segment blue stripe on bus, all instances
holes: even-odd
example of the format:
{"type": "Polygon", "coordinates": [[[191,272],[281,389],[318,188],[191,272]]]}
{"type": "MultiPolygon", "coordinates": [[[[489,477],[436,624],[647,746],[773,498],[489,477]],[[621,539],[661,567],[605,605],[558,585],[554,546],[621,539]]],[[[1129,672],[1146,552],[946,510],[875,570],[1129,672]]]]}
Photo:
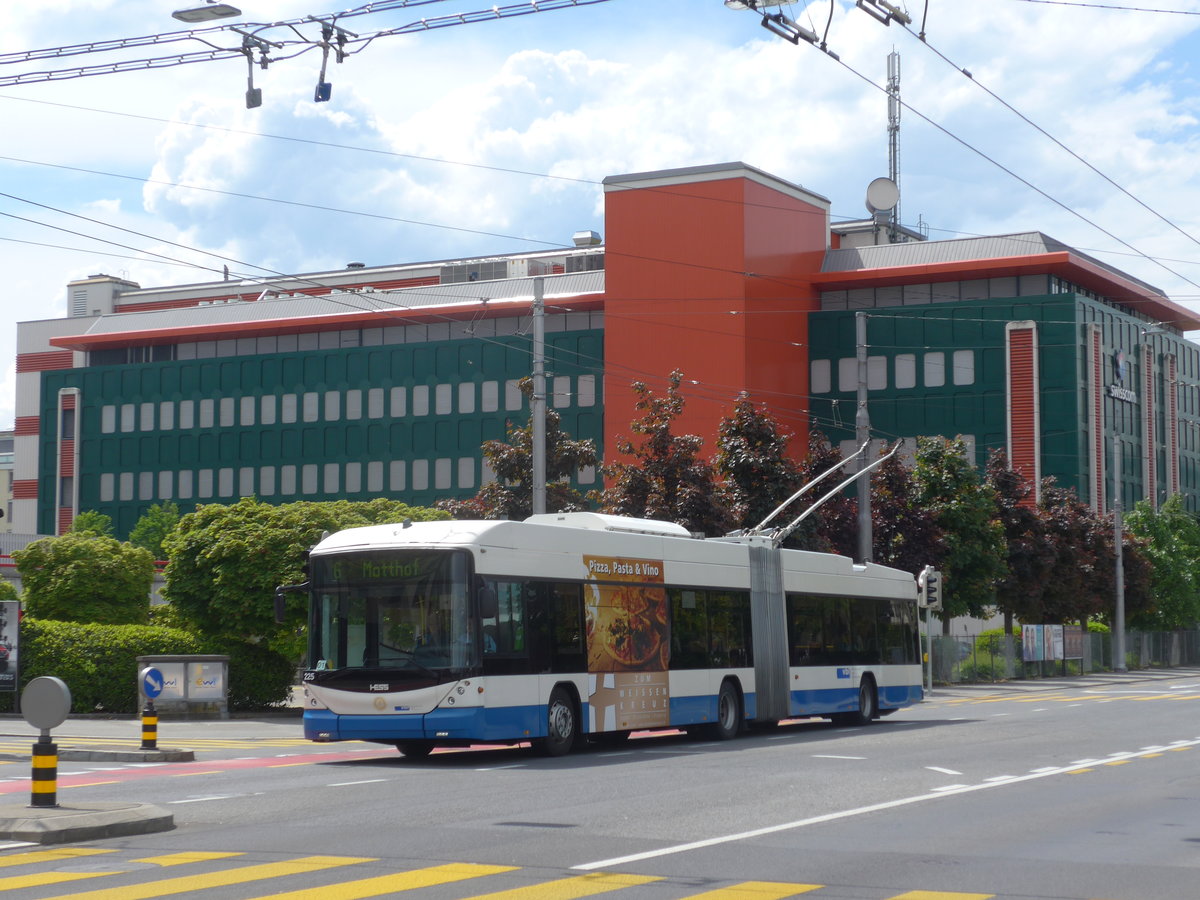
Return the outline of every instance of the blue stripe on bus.
{"type": "Polygon", "coordinates": [[[496,708],[437,709],[427,714],[361,715],[339,715],[327,710],[306,710],[303,717],[305,738],[312,740],[357,740],[380,741],[429,740],[471,740],[480,742],[507,740],[526,740],[545,735],[545,710],[540,705],[496,708]]]}
{"type": "MultiPolygon", "coordinates": [[[[858,709],[858,687],[847,687],[836,689],[823,689],[792,691],[790,695],[792,715],[822,715],[841,712],[852,712],[858,709]]],[[[902,685],[877,688],[879,709],[894,709],[920,702],[922,698],[922,688],[918,685],[902,685]]]]}

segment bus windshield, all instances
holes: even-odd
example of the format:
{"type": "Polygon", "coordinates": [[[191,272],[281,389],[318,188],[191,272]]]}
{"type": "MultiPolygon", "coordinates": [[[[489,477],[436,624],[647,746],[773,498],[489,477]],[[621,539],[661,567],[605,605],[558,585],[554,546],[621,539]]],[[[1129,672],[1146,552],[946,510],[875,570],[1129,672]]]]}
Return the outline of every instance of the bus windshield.
{"type": "Polygon", "coordinates": [[[386,550],[313,557],[310,562],[313,606],[310,622],[310,667],[317,670],[359,668],[411,670],[412,674],[441,679],[444,670],[467,670],[479,664],[478,640],[472,627],[469,554],[461,551],[431,550],[386,550]]]}

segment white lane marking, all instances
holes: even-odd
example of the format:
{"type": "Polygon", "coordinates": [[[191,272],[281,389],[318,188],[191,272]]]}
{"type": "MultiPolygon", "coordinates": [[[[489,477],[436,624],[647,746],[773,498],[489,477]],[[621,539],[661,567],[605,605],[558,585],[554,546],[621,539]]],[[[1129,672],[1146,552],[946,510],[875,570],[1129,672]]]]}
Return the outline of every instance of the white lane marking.
{"type": "MultiPolygon", "coordinates": [[[[1103,761],[1095,758],[1086,758],[1084,759],[1077,760],[1070,764],[1071,766],[1075,767],[1091,765],[1103,761]]],[[[1124,756],[1124,754],[1111,754],[1109,758],[1119,758],[1124,756]]]]}
{"type": "MultiPolygon", "coordinates": [[[[661,848],[608,859],[575,865],[570,869],[586,871],[624,865],[636,862],[792,830],[813,825],[826,823],[957,795],[1009,786],[1077,770],[1081,766],[1073,764],[999,781],[984,782],[972,785],[953,785],[931,792],[808,818],[661,848]]],[[[1144,755],[1146,750],[1121,754],[1119,758],[1132,759],[1144,755]]],[[[1200,739],[1187,742],[1188,746],[1200,745],[1200,739]]]]}
{"type": "Polygon", "coordinates": [[[967,787],[967,785],[961,784],[952,784],[931,789],[936,792],[952,791],[961,789],[967,787]]]}
{"type": "Polygon", "coordinates": [[[1002,775],[1000,776],[991,776],[983,780],[986,782],[999,782],[1008,781],[1020,776],[1002,775]]]}
{"type": "Polygon", "coordinates": [[[948,775],[962,775],[963,773],[959,771],[947,768],[932,766],[926,766],[925,768],[929,770],[948,775]]]}
{"type": "Polygon", "coordinates": [[[1148,752],[1159,752],[1166,749],[1166,747],[1159,745],[1153,745],[1149,746],[1143,747],[1140,750],[1148,752]]]}
{"type": "Polygon", "coordinates": [[[1042,707],[1044,708],[1036,708],[1030,711],[1034,712],[1038,712],[1047,711],[1047,708],[1042,707]]]}
{"type": "Polygon", "coordinates": [[[0,842],[0,850],[16,849],[25,847],[38,846],[35,842],[29,842],[12,841],[8,842],[0,842]]]}
{"type": "Polygon", "coordinates": [[[168,804],[182,804],[200,802],[205,802],[213,800],[229,799],[237,795],[214,795],[212,796],[192,798],[172,801],[168,801],[168,804]]]}
{"type": "Polygon", "coordinates": [[[364,784],[381,783],[387,781],[387,779],[380,778],[378,779],[374,779],[353,781],[336,783],[331,783],[327,785],[331,787],[357,785],[364,784]]]}
{"type": "Polygon", "coordinates": [[[514,763],[510,764],[500,765],[495,766],[476,768],[475,771],[480,772],[497,771],[499,770],[528,767],[526,763],[514,763]]]}
{"type": "Polygon", "coordinates": [[[841,759],[844,760],[866,760],[866,757],[857,756],[835,755],[814,754],[813,758],[841,759]]]}
{"type": "Polygon", "coordinates": [[[1030,774],[1040,774],[1052,772],[1057,771],[1057,767],[1042,767],[1036,769],[1030,770],[1030,774]]]}
{"type": "Polygon", "coordinates": [[[991,717],[1004,717],[1010,715],[1010,713],[995,713],[991,715],[993,716],[991,717]]]}
{"type": "Polygon", "coordinates": [[[948,721],[968,721],[967,717],[953,717],[948,719],[948,721]]]}

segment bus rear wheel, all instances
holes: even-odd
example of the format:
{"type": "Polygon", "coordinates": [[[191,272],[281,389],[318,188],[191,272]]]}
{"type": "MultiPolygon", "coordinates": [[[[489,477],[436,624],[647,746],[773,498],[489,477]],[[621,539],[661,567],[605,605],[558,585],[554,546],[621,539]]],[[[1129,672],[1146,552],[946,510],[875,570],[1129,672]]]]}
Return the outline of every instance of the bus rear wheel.
{"type": "Polygon", "coordinates": [[[730,740],[738,734],[741,717],[741,706],[738,691],[729,680],[722,683],[717,702],[717,714],[716,721],[711,727],[711,736],[719,740],[730,740]]]}
{"type": "Polygon", "coordinates": [[[575,705],[567,691],[557,686],[551,693],[547,708],[547,735],[537,744],[544,755],[555,757],[562,756],[570,752],[574,745],[578,734],[578,717],[575,705]]]}
{"type": "Polygon", "coordinates": [[[833,718],[834,724],[843,725],[869,725],[879,715],[876,688],[873,679],[865,676],[860,683],[858,703],[858,708],[855,712],[835,714],[833,718]]]}

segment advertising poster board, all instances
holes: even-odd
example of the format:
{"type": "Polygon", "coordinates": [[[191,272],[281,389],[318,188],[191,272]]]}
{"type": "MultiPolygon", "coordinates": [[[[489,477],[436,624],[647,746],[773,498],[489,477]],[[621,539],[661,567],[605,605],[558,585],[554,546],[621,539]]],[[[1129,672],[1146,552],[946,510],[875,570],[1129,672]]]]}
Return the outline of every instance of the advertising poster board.
{"type": "Polygon", "coordinates": [[[18,683],[19,633],[19,615],[20,605],[18,601],[0,601],[0,692],[16,692],[18,683]]]}
{"type": "Polygon", "coordinates": [[[585,610],[590,704],[596,719],[595,730],[631,730],[669,725],[669,694],[668,669],[670,641],[663,561],[584,555],[588,582],[585,586],[585,610]]]}
{"type": "Polygon", "coordinates": [[[1025,662],[1038,662],[1044,659],[1043,627],[1039,625],[1022,625],[1022,657],[1025,662]]]}

